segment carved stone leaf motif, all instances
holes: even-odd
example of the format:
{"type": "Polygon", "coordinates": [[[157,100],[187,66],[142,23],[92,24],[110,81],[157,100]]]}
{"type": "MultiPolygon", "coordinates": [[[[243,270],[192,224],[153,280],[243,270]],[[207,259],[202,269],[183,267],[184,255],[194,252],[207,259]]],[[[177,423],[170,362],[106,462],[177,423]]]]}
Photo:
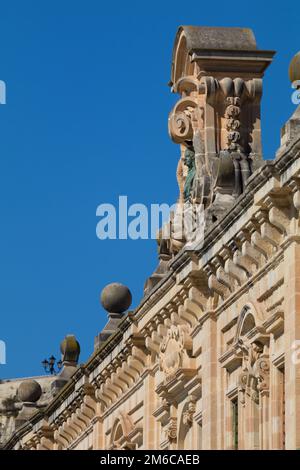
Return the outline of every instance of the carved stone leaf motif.
{"type": "Polygon", "coordinates": [[[241,110],[240,107],[240,98],[236,97],[227,97],[226,100],[227,107],[225,113],[225,117],[227,121],[226,126],[228,132],[227,139],[227,144],[228,142],[227,149],[230,150],[238,150],[240,147],[239,143],[241,135],[238,131],[240,127],[240,122],[239,118],[241,110]]]}

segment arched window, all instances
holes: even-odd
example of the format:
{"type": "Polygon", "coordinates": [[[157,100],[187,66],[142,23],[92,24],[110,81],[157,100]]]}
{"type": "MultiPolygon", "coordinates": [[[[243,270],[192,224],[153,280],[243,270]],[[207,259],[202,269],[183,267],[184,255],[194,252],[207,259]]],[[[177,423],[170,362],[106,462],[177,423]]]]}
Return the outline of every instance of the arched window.
{"type": "Polygon", "coordinates": [[[254,317],[251,312],[247,312],[243,322],[240,335],[243,336],[244,336],[256,326],[254,317]]]}
{"type": "Polygon", "coordinates": [[[136,444],[131,441],[130,435],[134,430],[135,428],[132,421],[131,417],[124,413],[120,413],[119,417],[116,419],[112,428],[110,442],[110,449],[122,449],[127,450],[136,448],[136,444]]]}
{"type": "Polygon", "coordinates": [[[263,319],[258,310],[253,305],[249,304],[244,307],[239,315],[234,343],[234,347],[241,361],[238,379],[238,394],[230,398],[231,420],[232,448],[237,449],[242,442],[242,448],[251,449],[255,449],[262,448],[262,434],[267,429],[268,423],[263,419],[269,406],[268,397],[269,356],[268,349],[269,339],[261,325],[263,319]]]}
{"type": "Polygon", "coordinates": [[[257,314],[256,310],[251,306],[253,305],[246,305],[242,310],[240,314],[237,322],[237,326],[235,338],[235,342],[237,342],[247,335],[247,334],[257,326],[257,314]]]}

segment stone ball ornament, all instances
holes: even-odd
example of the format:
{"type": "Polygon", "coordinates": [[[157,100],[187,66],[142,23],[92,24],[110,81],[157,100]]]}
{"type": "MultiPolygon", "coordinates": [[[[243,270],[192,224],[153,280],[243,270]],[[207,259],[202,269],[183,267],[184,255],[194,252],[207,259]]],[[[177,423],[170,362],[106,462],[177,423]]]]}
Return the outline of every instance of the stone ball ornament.
{"type": "Polygon", "coordinates": [[[74,362],[77,363],[79,358],[80,352],[80,345],[75,336],[73,335],[67,335],[63,340],[60,345],[60,348],[62,356],[62,361],[74,362]]]}
{"type": "Polygon", "coordinates": [[[296,81],[300,81],[300,50],[292,59],[290,63],[289,70],[289,77],[291,82],[293,83],[296,81]]]}
{"type": "Polygon", "coordinates": [[[112,283],[103,288],[101,293],[100,300],[103,307],[107,312],[121,314],[125,312],[130,306],[132,301],[132,295],[128,287],[122,284],[118,283],[112,283]]]}
{"type": "Polygon", "coordinates": [[[42,390],[40,385],[37,381],[33,380],[26,380],[20,383],[17,394],[20,401],[24,402],[33,403],[37,402],[40,398],[42,394],[42,390]]]}

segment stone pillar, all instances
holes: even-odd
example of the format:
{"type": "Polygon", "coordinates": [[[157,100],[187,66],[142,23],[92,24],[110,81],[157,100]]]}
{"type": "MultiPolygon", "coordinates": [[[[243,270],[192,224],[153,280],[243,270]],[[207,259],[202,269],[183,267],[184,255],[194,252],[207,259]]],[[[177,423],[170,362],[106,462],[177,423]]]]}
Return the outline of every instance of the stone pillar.
{"type": "Polygon", "coordinates": [[[202,354],[203,358],[202,379],[202,402],[203,410],[202,414],[203,438],[203,450],[217,449],[217,430],[218,426],[217,419],[217,368],[217,354],[216,341],[217,337],[216,330],[216,322],[210,315],[203,324],[203,347],[202,354]]]}
{"type": "Polygon", "coordinates": [[[101,417],[101,404],[97,402],[97,406],[96,411],[97,417],[93,427],[93,450],[101,450],[105,449],[105,444],[104,429],[103,422],[101,417]]]}
{"type": "Polygon", "coordinates": [[[285,398],[286,442],[286,449],[300,449],[300,359],[299,350],[300,330],[300,240],[297,240],[286,248],[284,255],[285,309],[284,308],[285,322],[284,328],[285,334],[285,398]]]}
{"type": "Polygon", "coordinates": [[[260,410],[253,396],[245,396],[246,401],[245,406],[243,410],[244,412],[244,432],[245,430],[244,438],[243,449],[250,450],[257,450],[260,448],[259,443],[260,430],[260,426],[262,422],[262,407],[260,410]]]}
{"type": "Polygon", "coordinates": [[[263,450],[268,450],[269,448],[269,392],[267,391],[262,391],[260,394],[260,449],[263,450]]]}
{"type": "Polygon", "coordinates": [[[155,435],[155,430],[157,426],[157,423],[153,415],[153,413],[156,407],[156,395],[154,391],[155,390],[154,377],[152,372],[148,372],[150,373],[145,377],[144,382],[144,413],[143,436],[143,448],[151,450],[156,448],[155,435]]]}
{"type": "Polygon", "coordinates": [[[225,403],[225,419],[224,426],[222,429],[222,433],[224,429],[224,450],[232,450],[233,448],[233,431],[232,433],[233,428],[232,409],[232,404],[231,400],[227,397],[226,396],[225,403]]]}
{"type": "MultiPolygon", "coordinates": [[[[229,401],[226,395],[226,374],[228,373],[225,369],[221,367],[218,361],[216,368],[216,378],[218,395],[217,406],[217,411],[218,421],[217,428],[218,426],[217,443],[217,448],[221,450],[226,448],[226,432],[224,432],[227,424],[226,402],[229,401]]],[[[216,345],[217,353],[217,359],[221,356],[222,349],[221,338],[220,334],[216,345]]],[[[217,331],[221,331],[221,325],[217,323],[217,331]]]]}
{"type": "Polygon", "coordinates": [[[270,409],[271,414],[270,419],[271,427],[270,431],[271,445],[272,450],[277,450],[283,448],[283,421],[283,400],[284,374],[276,367],[272,365],[270,377],[271,381],[270,394],[270,409]]]}

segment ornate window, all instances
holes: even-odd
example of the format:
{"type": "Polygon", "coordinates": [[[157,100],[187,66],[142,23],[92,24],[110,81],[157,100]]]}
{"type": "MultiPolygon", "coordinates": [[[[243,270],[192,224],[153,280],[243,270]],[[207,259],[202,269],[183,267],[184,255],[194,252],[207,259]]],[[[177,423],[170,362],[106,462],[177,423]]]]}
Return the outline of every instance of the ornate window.
{"type": "Polygon", "coordinates": [[[232,448],[253,449],[267,449],[269,436],[268,426],[269,394],[269,374],[270,370],[269,347],[270,338],[262,324],[262,318],[252,305],[247,305],[242,310],[238,319],[236,333],[231,347],[220,359],[221,364],[227,369],[228,377],[235,377],[235,382],[237,389],[237,398],[232,396],[232,389],[228,391],[230,395],[230,417],[232,436],[232,442],[227,444],[232,448]]]}
{"type": "Polygon", "coordinates": [[[141,446],[143,437],[142,429],[138,426],[134,426],[132,419],[128,414],[124,413],[120,413],[118,418],[116,419],[111,431],[110,446],[109,448],[113,450],[114,449],[132,450],[137,448],[141,446]]]}

